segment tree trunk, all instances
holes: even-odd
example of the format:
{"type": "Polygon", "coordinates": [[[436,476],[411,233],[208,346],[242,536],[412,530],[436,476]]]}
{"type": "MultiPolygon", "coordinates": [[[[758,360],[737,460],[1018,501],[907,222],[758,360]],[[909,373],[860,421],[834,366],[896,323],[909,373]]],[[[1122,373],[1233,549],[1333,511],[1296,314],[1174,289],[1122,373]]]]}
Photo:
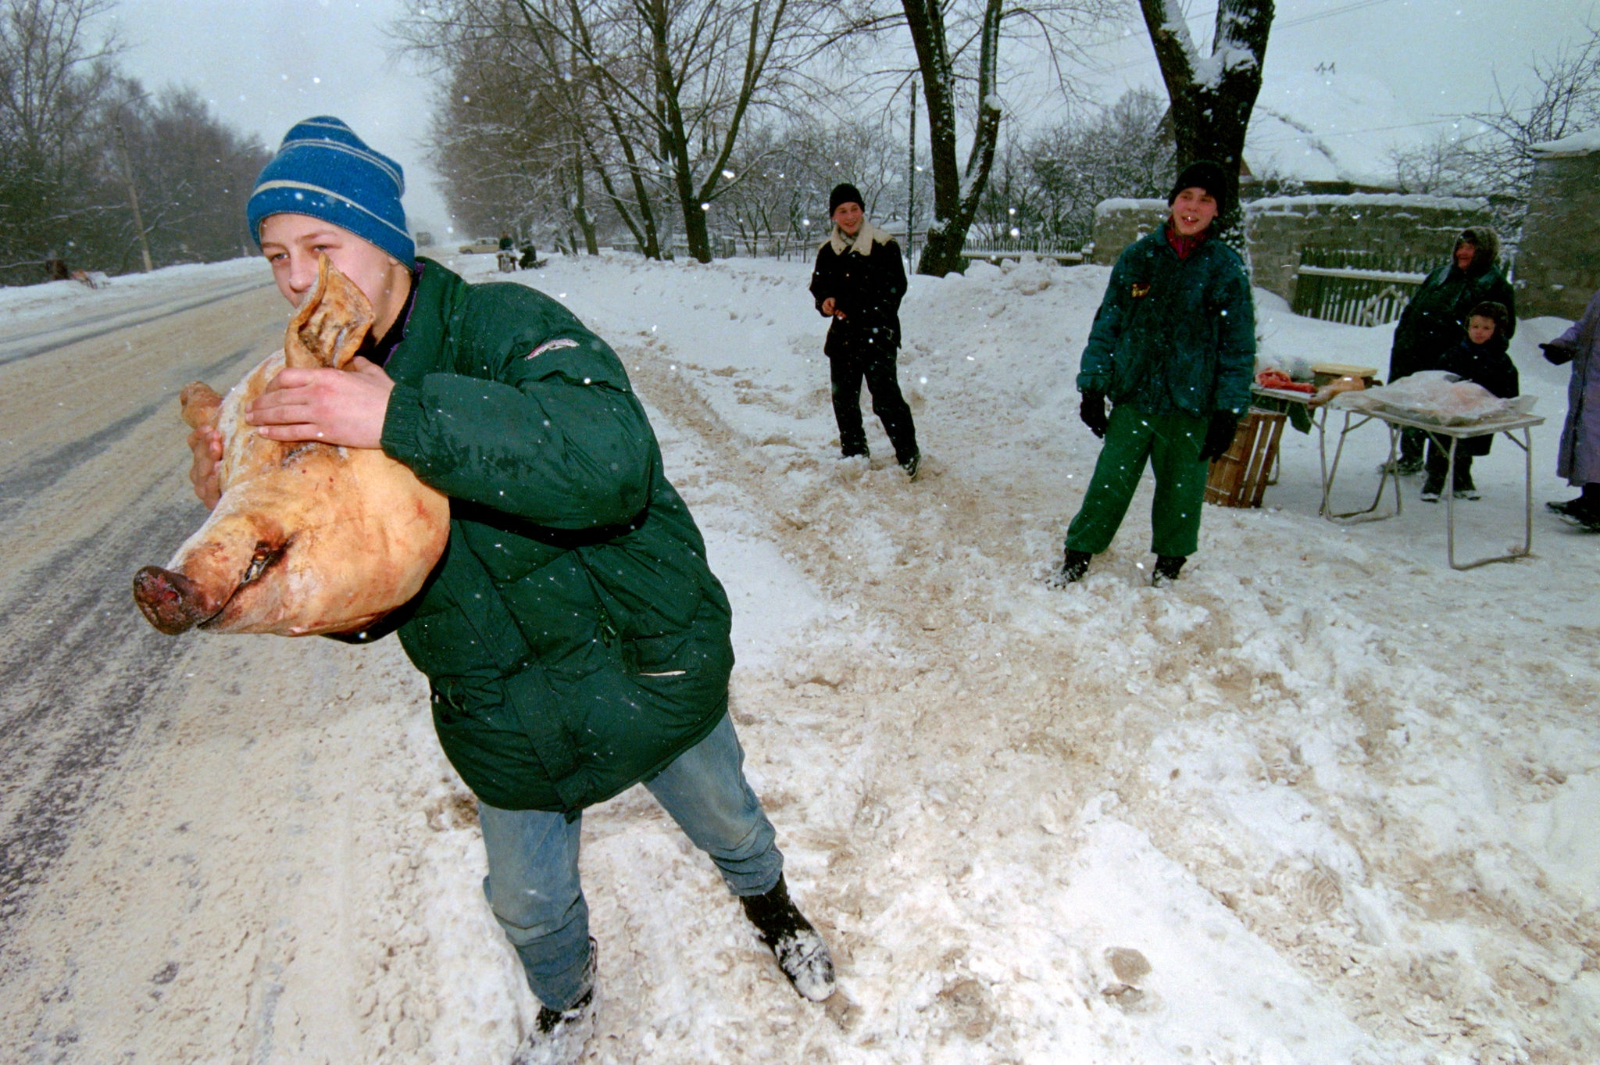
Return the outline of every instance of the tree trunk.
{"type": "Polygon", "coordinates": [[[662,256],[659,233],[649,193],[632,139],[623,128],[620,115],[612,108],[607,107],[626,161],[639,215],[639,224],[644,232],[643,254],[649,259],[660,260],[662,256]]]}
{"type": "Polygon", "coordinates": [[[587,253],[592,256],[599,256],[599,250],[597,240],[596,225],[586,209],[586,177],[581,146],[575,143],[573,154],[573,167],[575,187],[573,206],[573,215],[583,235],[587,253]]]}
{"type": "MultiPolygon", "coordinates": [[[[564,5],[566,22],[525,0],[516,0],[525,22],[536,41],[548,34],[571,49],[571,67],[582,74],[567,92],[576,100],[581,93],[594,93],[594,99],[604,111],[617,145],[622,151],[633,193],[633,211],[624,201],[587,128],[580,130],[580,137],[609,200],[635,239],[643,256],[654,261],[662,258],[662,252],[649,189],[622,111],[606,95],[615,87],[596,53],[583,6],[573,0],[564,5]]],[[[592,234],[593,222],[580,220],[587,246],[597,255],[599,246],[592,234]]],[[[583,115],[584,108],[574,105],[571,109],[575,115],[583,115]]],[[[581,156],[576,163],[581,168],[581,156]]]]}
{"type": "Polygon", "coordinates": [[[650,3],[649,29],[652,39],[652,64],[656,88],[662,149],[671,166],[673,186],[679,203],[689,254],[701,263],[710,263],[711,253],[705,214],[695,193],[690,152],[676,79],[668,46],[670,15],[664,3],[650,3]]]}
{"type": "Polygon", "coordinates": [[[641,252],[646,258],[660,260],[659,246],[652,216],[649,215],[647,202],[641,210],[641,221],[636,221],[614,185],[609,172],[599,159],[594,147],[585,141],[591,160],[600,178],[607,197],[631,233],[641,252]]]}
{"type": "Polygon", "coordinates": [[[978,86],[978,116],[972,148],[964,171],[958,166],[954,76],[946,36],[941,0],[903,0],[903,6],[918,58],[929,120],[935,215],[916,271],[938,277],[963,267],[961,251],[983,193],[994,158],[1001,114],[994,90],[1002,0],[987,0],[983,19],[978,86]]]}
{"type": "Polygon", "coordinates": [[[1239,176],[1249,121],[1261,84],[1264,57],[1274,11],[1274,0],[1223,0],[1218,4],[1212,54],[1202,59],[1195,48],[1183,15],[1172,0],[1139,0],[1171,102],[1171,115],[1178,169],[1203,158],[1220,164],[1227,183],[1227,206],[1215,229],[1226,238],[1236,231],[1242,216],[1238,196],[1239,176]]]}

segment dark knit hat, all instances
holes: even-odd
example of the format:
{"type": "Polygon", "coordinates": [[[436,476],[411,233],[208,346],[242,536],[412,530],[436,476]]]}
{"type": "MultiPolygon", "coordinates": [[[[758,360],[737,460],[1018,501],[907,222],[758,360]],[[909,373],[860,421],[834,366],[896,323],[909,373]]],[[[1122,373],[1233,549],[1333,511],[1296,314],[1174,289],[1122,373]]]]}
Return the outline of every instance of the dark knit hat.
{"type": "Polygon", "coordinates": [[[1227,207],[1227,187],[1225,174],[1219,165],[1209,160],[1198,160],[1191,163],[1180,172],[1168,197],[1169,206],[1173,204],[1181,192],[1187,188],[1196,187],[1202,188],[1216,200],[1220,214],[1227,207]]]}
{"type": "Polygon", "coordinates": [[[829,206],[829,216],[843,203],[852,202],[864,209],[864,200],[859,190],[852,183],[842,183],[835,186],[830,195],[829,206]]]}
{"type": "Polygon", "coordinates": [[[371,149],[341,120],[326,115],[301,121],[288,131],[274,159],[261,171],[247,205],[248,227],[259,245],[261,220],[275,213],[303,214],[329,222],[366,240],[409,266],[415,258],[415,244],[409,233],[400,198],[404,191],[403,170],[397,162],[371,149]]]}

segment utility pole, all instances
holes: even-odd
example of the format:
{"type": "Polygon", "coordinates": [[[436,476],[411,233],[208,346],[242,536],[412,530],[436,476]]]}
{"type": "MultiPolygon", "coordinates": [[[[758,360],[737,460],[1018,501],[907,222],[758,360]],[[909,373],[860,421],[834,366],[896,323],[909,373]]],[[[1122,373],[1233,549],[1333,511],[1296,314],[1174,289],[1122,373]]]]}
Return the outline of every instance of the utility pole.
{"type": "Polygon", "coordinates": [[[125,143],[125,131],[119,116],[116,125],[117,141],[135,225],[140,245],[144,273],[150,273],[153,269],[152,262],[140,211],[134,179],[125,143]]]}
{"type": "Polygon", "coordinates": [[[906,251],[913,270],[915,267],[914,232],[915,182],[916,165],[915,161],[916,143],[917,83],[914,77],[910,83],[910,122],[908,177],[908,204],[906,225],[907,237],[906,251]]]}

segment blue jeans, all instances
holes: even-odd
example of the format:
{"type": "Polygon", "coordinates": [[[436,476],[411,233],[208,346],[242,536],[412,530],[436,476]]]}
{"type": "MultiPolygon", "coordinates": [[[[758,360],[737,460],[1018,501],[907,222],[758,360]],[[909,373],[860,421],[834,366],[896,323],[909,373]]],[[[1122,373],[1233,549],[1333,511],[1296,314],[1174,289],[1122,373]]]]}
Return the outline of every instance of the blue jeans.
{"type": "MultiPolygon", "coordinates": [[[[578,863],[581,817],[570,822],[559,812],[502,810],[479,802],[479,815],[490,868],[484,886],[492,911],[518,953],[532,991],[545,1007],[561,1010],[571,1005],[584,993],[583,978],[589,955],[588,909],[580,885],[578,863]]],[[[725,716],[707,737],[681,755],[645,785],[692,842],[709,855],[735,896],[761,895],[775,887],[782,873],[783,857],[775,845],[775,832],[742,772],[743,754],[730,717],[725,716]]]]}

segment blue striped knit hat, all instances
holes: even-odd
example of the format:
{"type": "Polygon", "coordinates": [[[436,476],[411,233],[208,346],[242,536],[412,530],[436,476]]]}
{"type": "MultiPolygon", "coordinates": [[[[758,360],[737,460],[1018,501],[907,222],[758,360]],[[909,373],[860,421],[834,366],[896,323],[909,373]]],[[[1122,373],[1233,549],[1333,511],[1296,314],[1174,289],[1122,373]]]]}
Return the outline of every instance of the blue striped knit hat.
{"type": "Polygon", "coordinates": [[[260,243],[260,224],[267,216],[279,213],[302,214],[330,222],[366,240],[409,266],[415,259],[415,244],[409,233],[400,198],[404,191],[403,170],[398,163],[367,146],[343,121],[328,115],[302,120],[287,132],[277,154],[260,173],[247,206],[247,221],[253,237],[260,243]]]}

